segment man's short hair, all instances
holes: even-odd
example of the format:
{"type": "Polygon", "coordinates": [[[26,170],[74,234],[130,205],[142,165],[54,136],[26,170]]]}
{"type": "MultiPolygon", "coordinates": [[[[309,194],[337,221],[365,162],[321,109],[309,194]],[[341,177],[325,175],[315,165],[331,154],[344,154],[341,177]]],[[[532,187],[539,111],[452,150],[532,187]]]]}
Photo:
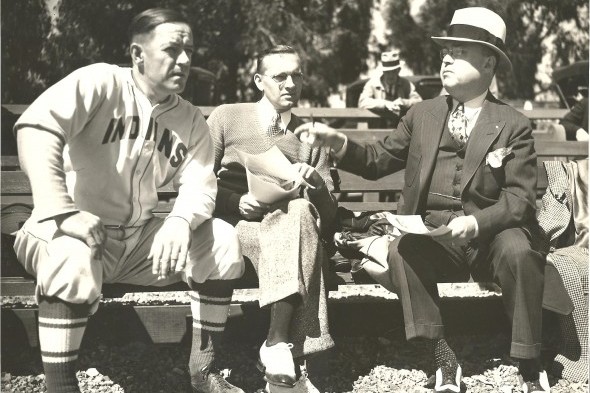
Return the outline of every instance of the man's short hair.
{"type": "Polygon", "coordinates": [[[297,52],[291,47],[287,45],[276,45],[260,53],[256,58],[257,65],[256,68],[256,73],[261,74],[264,72],[263,66],[263,60],[268,56],[276,54],[293,54],[299,56],[297,52]]]}
{"type": "Polygon", "coordinates": [[[134,17],[131,22],[128,33],[130,43],[134,40],[136,36],[145,34],[150,32],[157,26],[164,23],[182,23],[190,25],[187,19],[179,12],[174,10],[162,8],[152,8],[142,12],[134,17]]]}

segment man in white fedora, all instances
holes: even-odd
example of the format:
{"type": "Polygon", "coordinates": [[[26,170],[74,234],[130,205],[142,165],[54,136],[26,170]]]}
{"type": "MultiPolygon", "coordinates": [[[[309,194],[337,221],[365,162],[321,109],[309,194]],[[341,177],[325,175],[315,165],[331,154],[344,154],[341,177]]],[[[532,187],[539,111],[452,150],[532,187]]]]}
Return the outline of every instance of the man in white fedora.
{"type": "Polygon", "coordinates": [[[398,124],[400,117],[404,115],[411,106],[417,102],[423,101],[421,97],[417,92],[414,85],[407,79],[399,76],[401,68],[399,51],[386,51],[381,54],[381,63],[380,70],[381,72],[367,81],[359,98],[358,107],[371,110],[387,119],[386,124],[394,127],[398,124]]]}
{"type": "Polygon", "coordinates": [[[311,144],[329,146],[340,167],[373,180],[405,168],[405,183],[396,213],[404,215],[421,215],[429,230],[445,225],[451,231],[441,238],[407,233],[391,241],[384,237],[372,242],[367,254],[375,247],[381,247],[388,257],[385,269],[369,261],[364,266],[366,271],[387,288],[397,293],[401,300],[407,338],[425,338],[431,343],[436,372],[435,392],[460,392],[462,370],[454,353],[445,340],[437,282],[468,280],[470,273],[477,281],[492,280],[502,288],[503,303],[512,327],[510,355],[518,361],[523,392],[549,392],[549,384],[540,362],[545,257],[536,243],[540,238],[535,213],[537,166],[531,127],[527,118],[489,93],[490,83],[498,67],[512,68],[505,50],[506,27],[501,17],[488,9],[474,7],[456,10],[446,37],[432,37],[441,47],[441,78],[448,95],[424,101],[413,106],[395,129],[382,141],[360,145],[330,127],[303,125],[295,132],[311,144]]]}

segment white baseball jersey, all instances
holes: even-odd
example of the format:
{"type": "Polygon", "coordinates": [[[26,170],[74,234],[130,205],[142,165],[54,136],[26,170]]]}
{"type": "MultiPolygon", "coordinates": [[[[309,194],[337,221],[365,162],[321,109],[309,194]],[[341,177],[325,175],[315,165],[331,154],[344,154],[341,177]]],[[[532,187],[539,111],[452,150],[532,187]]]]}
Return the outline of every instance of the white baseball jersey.
{"type": "Polygon", "coordinates": [[[152,212],[158,201],[157,189],[171,181],[179,193],[170,215],[185,218],[193,229],[212,215],[217,189],[213,168],[214,154],[208,127],[200,110],[174,93],[165,102],[152,106],[147,98],[134,83],[130,69],[107,64],[95,64],[77,70],[47,90],[24,112],[15,125],[15,132],[24,127],[30,127],[57,135],[56,146],[39,146],[41,159],[24,158],[31,183],[35,208],[33,215],[39,222],[67,212],[82,210],[98,215],[106,225],[140,226],[153,216],[152,212]],[[60,158],[63,153],[63,166],[60,158]]]}

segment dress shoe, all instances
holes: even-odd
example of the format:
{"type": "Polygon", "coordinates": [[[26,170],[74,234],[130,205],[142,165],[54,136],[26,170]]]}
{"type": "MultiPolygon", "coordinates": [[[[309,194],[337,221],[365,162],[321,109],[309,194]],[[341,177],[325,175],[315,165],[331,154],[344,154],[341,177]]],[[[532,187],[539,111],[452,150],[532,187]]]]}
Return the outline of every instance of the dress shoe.
{"type": "Polygon", "coordinates": [[[244,393],[243,390],[231,384],[225,379],[229,377],[229,370],[225,370],[221,371],[217,370],[211,370],[207,368],[203,368],[198,374],[191,377],[191,382],[193,393],[244,393]]]}
{"type": "Polygon", "coordinates": [[[269,347],[266,345],[266,340],[262,345],[259,352],[260,357],[258,361],[257,368],[266,375],[264,379],[271,384],[287,387],[293,387],[296,381],[295,366],[291,352],[292,344],[282,342],[269,347]]]}
{"type": "Polygon", "coordinates": [[[540,371],[538,379],[531,381],[523,381],[521,388],[524,393],[550,393],[550,387],[546,372],[544,371],[540,371]]]}
{"type": "Polygon", "coordinates": [[[265,392],[268,393],[321,393],[312,383],[308,378],[306,373],[302,373],[302,375],[295,383],[293,387],[287,387],[275,385],[268,383],[266,385],[265,392]]]}
{"type": "Polygon", "coordinates": [[[435,376],[435,381],[434,392],[441,393],[459,393],[461,389],[461,384],[462,370],[460,365],[457,365],[455,372],[451,373],[443,373],[441,368],[437,369],[435,376]]]}

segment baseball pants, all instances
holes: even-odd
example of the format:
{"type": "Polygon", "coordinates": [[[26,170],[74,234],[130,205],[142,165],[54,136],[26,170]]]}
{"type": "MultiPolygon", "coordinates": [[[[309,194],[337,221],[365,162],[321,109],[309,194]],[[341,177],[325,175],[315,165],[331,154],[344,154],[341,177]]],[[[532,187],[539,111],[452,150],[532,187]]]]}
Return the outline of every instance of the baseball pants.
{"type": "Polygon", "coordinates": [[[91,305],[91,314],[97,310],[103,283],[122,283],[147,286],[166,286],[182,280],[188,283],[202,283],[208,280],[233,280],[241,277],[244,270],[243,257],[235,229],[229,224],[219,219],[211,219],[204,222],[193,232],[187,265],[183,272],[176,273],[161,281],[152,272],[152,261],[147,259],[155,235],[163,224],[164,218],[154,217],[142,226],[136,228],[120,229],[107,229],[107,237],[102,260],[92,260],[89,247],[82,241],[60,233],[53,220],[38,223],[32,220],[27,221],[17,234],[14,248],[20,262],[24,265],[25,270],[37,278],[36,297],[56,297],[66,302],[77,304],[86,303],[91,305]]]}

